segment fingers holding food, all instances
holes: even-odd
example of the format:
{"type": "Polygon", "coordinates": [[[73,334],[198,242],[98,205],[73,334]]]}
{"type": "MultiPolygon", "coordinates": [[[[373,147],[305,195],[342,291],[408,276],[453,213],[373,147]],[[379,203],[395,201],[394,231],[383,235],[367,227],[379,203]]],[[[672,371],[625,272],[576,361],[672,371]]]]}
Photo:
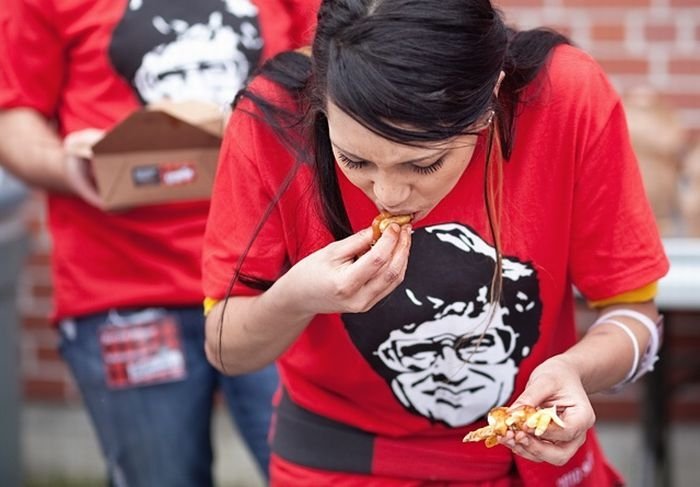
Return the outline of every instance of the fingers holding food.
{"type": "Polygon", "coordinates": [[[463,442],[474,442],[485,441],[485,445],[490,448],[498,444],[500,439],[506,436],[509,431],[532,431],[536,437],[541,437],[552,422],[564,429],[565,424],[557,414],[556,406],[541,408],[526,405],[510,410],[505,407],[498,407],[491,410],[487,417],[488,425],[470,432],[463,438],[463,442]]]}
{"type": "Polygon", "coordinates": [[[376,247],[373,253],[373,266],[385,274],[384,280],[388,282],[400,281],[405,273],[411,241],[410,230],[407,226],[412,221],[412,215],[393,215],[386,212],[382,212],[374,218],[371,226],[372,238],[369,248],[358,254],[358,259],[366,254],[369,249],[376,247]],[[389,237],[379,242],[381,237],[395,223],[399,226],[389,232],[389,237]]]}
{"type": "Polygon", "coordinates": [[[387,212],[382,212],[375,217],[372,223],[373,239],[372,244],[376,243],[379,239],[384,231],[393,223],[397,223],[400,227],[409,224],[412,219],[412,215],[393,215],[387,212]]]}
{"type": "MultiPolygon", "coordinates": [[[[368,244],[371,236],[371,229],[367,228],[348,238],[331,244],[326,248],[312,255],[311,260],[322,262],[329,254],[335,272],[325,272],[330,282],[328,295],[333,304],[333,312],[363,312],[369,309],[395,289],[404,279],[408,263],[411,239],[410,229],[406,227],[402,229],[392,225],[376,245],[370,248],[368,244]],[[361,254],[359,247],[364,242],[361,254]]],[[[328,312],[325,304],[318,312],[328,312]]],[[[301,279],[307,279],[309,273],[303,273],[301,279]]]]}
{"type": "Polygon", "coordinates": [[[378,278],[382,282],[391,282],[397,280],[402,280],[406,270],[410,250],[411,236],[409,228],[390,225],[386,230],[382,238],[368,248],[357,257],[358,262],[364,270],[368,279],[378,278]]]}

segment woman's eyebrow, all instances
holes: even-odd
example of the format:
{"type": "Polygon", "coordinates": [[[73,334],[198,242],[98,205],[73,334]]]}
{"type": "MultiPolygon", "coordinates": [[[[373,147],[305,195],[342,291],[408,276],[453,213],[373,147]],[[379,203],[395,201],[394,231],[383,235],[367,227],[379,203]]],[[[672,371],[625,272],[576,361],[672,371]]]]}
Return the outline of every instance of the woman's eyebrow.
{"type": "MultiPolygon", "coordinates": [[[[432,160],[437,159],[441,157],[449,151],[449,149],[446,149],[441,152],[433,154],[418,158],[401,161],[400,164],[410,164],[418,162],[423,162],[427,160],[432,160]]],[[[348,151],[343,149],[336,144],[332,142],[331,143],[338,151],[351,158],[361,161],[366,162],[372,163],[374,162],[364,158],[356,155],[348,151]]]]}

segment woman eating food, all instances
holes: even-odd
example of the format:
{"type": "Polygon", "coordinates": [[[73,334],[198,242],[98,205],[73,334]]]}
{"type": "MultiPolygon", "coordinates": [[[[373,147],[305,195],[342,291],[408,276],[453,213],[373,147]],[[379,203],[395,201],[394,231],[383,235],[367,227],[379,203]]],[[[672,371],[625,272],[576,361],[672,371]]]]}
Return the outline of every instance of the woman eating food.
{"type": "Polygon", "coordinates": [[[222,148],[203,254],[208,359],[226,374],[241,374],[277,362],[282,382],[271,439],[271,482],[273,486],[321,485],[368,486],[623,486],[623,480],[607,462],[594,434],[595,414],[588,395],[625,386],[652,368],[660,342],[654,298],[657,282],[669,269],[629,141],[621,101],[595,60],[550,30],[517,31],[508,27],[488,0],[341,0],[322,2],[311,53],[287,52],[270,61],[237,100],[222,148]],[[574,285],[599,314],[596,323],[579,338],[574,319],[574,285]]]}

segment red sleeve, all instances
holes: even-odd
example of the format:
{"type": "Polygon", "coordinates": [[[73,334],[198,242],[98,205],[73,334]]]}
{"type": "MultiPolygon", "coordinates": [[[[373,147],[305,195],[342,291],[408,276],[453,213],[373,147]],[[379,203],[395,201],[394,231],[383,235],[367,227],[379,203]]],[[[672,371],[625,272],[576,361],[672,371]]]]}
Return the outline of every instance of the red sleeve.
{"type": "Polygon", "coordinates": [[[56,16],[53,3],[46,0],[3,0],[0,8],[3,12],[0,16],[0,108],[25,107],[33,108],[48,117],[53,116],[55,111],[65,74],[63,39],[55,21],[56,16]]]}
{"type": "MultiPolygon", "coordinates": [[[[242,270],[244,274],[267,280],[274,280],[280,276],[285,263],[288,259],[280,213],[276,207],[265,219],[264,214],[276,191],[277,183],[271,182],[272,174],[261,174],[262,169],[275,167],[290,156],[280,148],[278,143],[257,120],[245,111],[250,108],[249,100],[243,100],[232,115],[225,134],[216,175],[204,240],[203,257],[203,288],[205,296],[220,299],[224,297],[238,260],[254,234],[258,225],[265,220],[245,260],[242,270]]],[[[259,292],[239,283],[231,294],[252,295],[259,292]]]]}
{"type": "Polygon", "coordinates": [[[319,10],[320,0],[284,0],[290,15],[292,25],[290,35],[295,48],[311,44],[315,30],[318,8],[319,10]]]}
{"type": "Polygon", "coordinates": [[[574,283],[588,300],[599,300],[637,289],[657,280],[667,273],[669,267],[651,208],[646,196],[636,158],[629,138],[624,111],[619,98],[597,65],[590,61],[584,68],[589,72],[578,77],[576,94],[580,103],[589,105],[580,113],[588,119],[580,124],[582,128],[571,142],[581,148],[575,175],[571,241],[570,270],[574,283]]]}

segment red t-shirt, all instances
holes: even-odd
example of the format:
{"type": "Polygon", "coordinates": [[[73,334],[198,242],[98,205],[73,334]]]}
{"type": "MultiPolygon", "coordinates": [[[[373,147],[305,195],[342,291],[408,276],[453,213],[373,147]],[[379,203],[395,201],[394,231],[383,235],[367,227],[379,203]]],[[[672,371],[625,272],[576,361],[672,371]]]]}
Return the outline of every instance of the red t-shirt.
{"type": "MultiPolygon", "coordinates": [[[[143,104],[161,99],[202,99],[222,104],[231,100],[248,75],[262,59],[309,42],[315,20],[316,0],[192,1],[60,0],[12,0],[4,2],[0,38],[0,108],[31,107],[56,122],[60,135],[87,128],[108,129],[143,104]]],[[[48,219],[53,240],[53,267],[56,318],[80,315],[116,307],[156,305],[201,305],[201,246],[209,201],[199,201],[149,206],[120,212],[104,213],[73,197],[50,193],[48,219]]]]}
{"type": "MultiPolygon", "coordinates": [[[[279,359],[282,382],[294,402],[312,412],[379,436],[374,446],[373,471],[387,475],[436,475],[444,471],[447,479],[469,479],[474,463],[510,465],[510,452],[504,448],[484,449],[482,445],[462,444],[458,440],[493,406],[510,403],[523,389],[533,367],[576,342],[572,286],[577,286],[586,298],[596,300],[636,289],[661,278],[669,269],[631,147],[620,100],[597,64],[587,55],[570,46],[560,46],[553,55],[549,67],[523,95],[526,102],[518,119],[513,156],[504,164],[502,238],[504,289],[502,306],[498,307],[482,341],[478,341],[489,315],[488,292],[494,265],[494,253],[483,202],[485,140],[480,139],[471,162],[454,188],[425,219],[416,223],[405,281],[386,299],[367,313],[316,316],[293,345],[279,359]],[[442,452],[443,466],[432,465],[422,456],[403,455],[393,437],[414,449],[442,452]]],[[[204,291],[208,297],[223,298],[235,264],[272,197],[294,164],[294,159],[268,128],[242,110],[235,113],[223,146],[204,243],[204,291]]],[[[244,273],[273,281],[298,260],[333,241],[319,215],[310,166],[303,164],[260,232],[243,266],[244,273]]],[[[336,171],[353,231],[369,226],[378,210],[362,192],[336,171]]],[[[268,97],[281,97],[279,90],[263,79],[253,85],[268,97]]],[[[239,284],[232,293],[249,296],[258,292],[239,284]]]]}

